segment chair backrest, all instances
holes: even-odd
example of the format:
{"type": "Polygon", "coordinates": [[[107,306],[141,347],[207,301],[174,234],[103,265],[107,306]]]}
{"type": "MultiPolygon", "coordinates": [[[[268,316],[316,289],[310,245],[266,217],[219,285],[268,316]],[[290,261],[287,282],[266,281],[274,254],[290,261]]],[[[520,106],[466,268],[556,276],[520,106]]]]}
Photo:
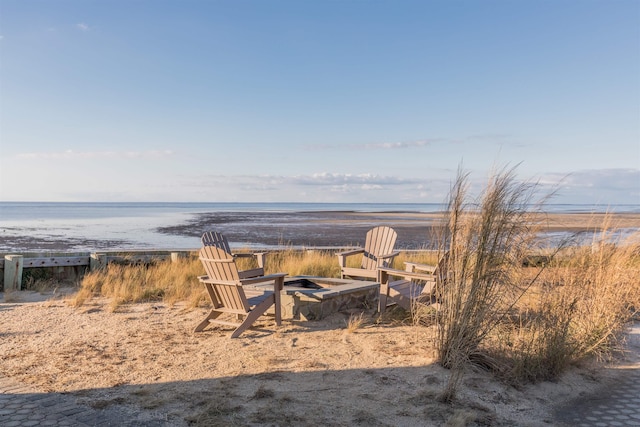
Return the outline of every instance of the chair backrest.
{"type": "Polygon", "coordinates": [[[199,256],[209,279],[216,281],[229,282],[239,282],[240,280],[236,264],[232,255],[224,250],[215,246],[203,246],[200,250],[199,256]]]}
{"type": "Polygon", "coordinates": [[[205,286],[215,309],[221,309],[228,313],[245,314],[251,310],[239,278],[237,268],[232,255],[222,249],[212,246],[205,246],[200,249],[200,259],[205,269],[209,280],[205,281],[205,286]]]}
{"type": "Polygon", "coordinates": [[[213,231],[207,231],[202,235],[201,240],[203,246],[214,246],[222,249],[230,254],[232,253],[227,238],[221,233],[213,231]]]}
{"type": "Polygon", "coordinates": [[[421,294],[432,294],[435,292],[437,292],[436,298],[441,298],[444,286],[448,285],[447,284],[449,273],[450,252],[446,251],[443,256],[439,260],[433,273],[435,277],[435,283],[431,286],[424,286],[421,294]]]}
{"type": "Polygon", "coordinates": [[[446,284],[449,275],[449,271],[450,253],[448,250],[443,255],[438,262],[436,269],[434,270],[434,274],[436,277],[436,282],[442,285],[446,284]]]}
{"type": "Polygon", "coordinates": [[[397,234],[395,230],[387,226],[380,226],[372,229],[367,232],[366,236],[362,266],[363,269],[374,270],[380,267],[389,267],[389,260],[379,258],[379,256],[391,254],[393,252],[395,244],[397,238],[397,234]]]}

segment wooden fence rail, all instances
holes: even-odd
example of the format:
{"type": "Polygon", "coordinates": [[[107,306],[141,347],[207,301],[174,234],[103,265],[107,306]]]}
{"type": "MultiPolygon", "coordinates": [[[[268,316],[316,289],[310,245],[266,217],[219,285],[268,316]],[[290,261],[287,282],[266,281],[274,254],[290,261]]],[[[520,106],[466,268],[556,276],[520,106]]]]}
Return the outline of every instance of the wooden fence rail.
{"type": "Polygon", "coordinates": [[[103,268],[110,263],[137,264],[148,264],[153,262],[169,260],[173,262],[194,252],[189,250],[169,251],[140,252],[132,251],[113,253],[92,253],[68,255],[60,254],[45,256],[38,254],[14,254],[0,255],[0,269],[3,273],[0,277],[2,281],[0,288],[9,291],[22,289],[23,273],[25,269],[40,268],[59,268],[63,270],[70,267],[84,267],[90,271],[103,268]]]}

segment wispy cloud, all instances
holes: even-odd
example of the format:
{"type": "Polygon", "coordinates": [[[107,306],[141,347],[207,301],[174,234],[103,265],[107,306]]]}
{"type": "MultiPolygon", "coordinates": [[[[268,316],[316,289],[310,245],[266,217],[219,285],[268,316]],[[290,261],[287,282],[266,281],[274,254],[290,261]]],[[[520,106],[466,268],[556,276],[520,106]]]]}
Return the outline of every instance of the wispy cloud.
{"type": "Polygon", "coordinates": [[[496,133],[494,134],[482,134],[472,135],[461,138],[452,138],[434,137],[411,141],[402,141],[376,142],[360,144],[320,144],[308,145],[307,148],[313,150],[351,149],[358,150],[391,150],[421,148],[436,145],[446,145],[470,143],[484,143],[502,145],[511,145],[522,146],[522,144],[515,142],[512,135],[496,133]]]}
{"type": "Polygon", "coordinates": [[[60,152],[43,152],[21,153],[16,155],[17,158],[26,159],[131,159],[154,158],[170,156],[175,153],[171,150],[159,150],[137,151],[81,151],[68,150],[60,152]]]}
{"type": "Polygon", "coordinates": [[[348,144],[344,145],[336,144],[316,144],[307,146],[308,149],[314,150],[337,149],[370,149],[378,150],[401,149],[423,147],[437,142],[444,141],[440,139],[431,139],[425,140],[403,142],[383,142],[360,144],[348,144]]]}
{"type": "Polygon", "coordinates": [[[411,183],[416,181],[393,176],[385,176],[373,174],[355,174],[333,173],[322,172],[310,175],[299,175],[290,177],[289,182],[301,185],[314,185],[318,186],[337,185],[399,185],[411,183]]]}
{"type": "Polygon", "coordinates": [[[263,186],[277,186],[285,184],[289,185],[316,186],[352,185],[365,186],[386,186],[416,184],[421,183],[421,181],[393,176],[385,176],[373,174],[365,174],[331,173],[324,172],[308,175],[294,175],[290,176],[274,175],[236,175],[232,176],[224,175],[211,175],[200,178],[204,185],[214,182],[220,184],[228,184],[233,183],[243,185],[250,183],[259,183],[263,186]]]}
{"type": "Polygon", "coordinates": [[[541,177],[540,184],[558,189],[558,195],[569,203],[621,203],[636,204],[640,203],[640,169],[624,168],[617,168],[613,169],[581,170],[565,174],[546,174],[541,177]]]}
{"type": "Polygon", "coordinates": [[[389,142],[375,143],[356,145],[352,146],[355,148],[372,149],[381,149],[385,150],[392,149],[402,149],[411,148],[422,147],[433,144],[434,140],[419,140],[421,141],[399,142],[389,142]]]}
{"type": "Polygon", "coordinates": [[[85,23],[78,23],[75,27],[84,32],[89,31],[90,29],[89,25],[88,25],[85,23]]]}
{"type": "Polygon", "coordinates": [[[289,176],[277,175],[214,175],[195,177],[191,178],[185,186],[200,194],[204,194],[213,199],[230,199],[239,197],[244,200],[262,200],[283,199],[295,197],[299,200],[314,201],[362,201],[375,200],[378,196],[389,201],[388,197],[417,201],[430,191],[424,189],[424,182],[395,176],[388,176],[367,174],[329,173],[325,172],[307,175],[293,175],[289,176]]]}

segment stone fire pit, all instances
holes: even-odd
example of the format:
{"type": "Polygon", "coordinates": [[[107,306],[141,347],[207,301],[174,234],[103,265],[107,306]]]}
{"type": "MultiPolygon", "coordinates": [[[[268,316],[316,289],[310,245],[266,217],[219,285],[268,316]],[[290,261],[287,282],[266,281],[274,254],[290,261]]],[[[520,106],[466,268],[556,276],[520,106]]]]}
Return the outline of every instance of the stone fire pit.
{"type": "Polygon", "coordinates": [[[328,278],[309,276],[293,276],[285,279],[284,288],[281,294],[282,318],[292,318],[296,320],[319,320],[334,313],[350,309],[369,309],[377,306],[379,295],[379,283],[356,280],[328,278]]]}

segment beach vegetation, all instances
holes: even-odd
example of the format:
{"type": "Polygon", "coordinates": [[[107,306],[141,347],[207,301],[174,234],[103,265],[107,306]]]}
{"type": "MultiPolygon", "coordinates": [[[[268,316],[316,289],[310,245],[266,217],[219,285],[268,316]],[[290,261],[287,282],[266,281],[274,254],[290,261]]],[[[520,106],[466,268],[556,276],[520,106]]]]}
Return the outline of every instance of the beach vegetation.
{"type": "Polygon", "coordinates": [[[191,306],[197,306],[203,298],[202,287],[198,281],[197,276],[202,274],[202,268],[199,261],[195,256],[187,258],[180,258],[172,262],[162,262],[149,265],[139,264],[135,265],[109,264],[106,268],[89,272],[83,278],[80,284],[80,288],[71,301],[73,305],[80,306],[93,297],[105,297],[111,300],[111,308],[115,310],[122,304],[143,302],[162,301],[169,304],[173,304],[179,301],[188,301],[191,306]]]}
{"type": "Polygon", "coordinates": [[[536,205],[536,185],[529,183],[520,183],[515,180],[514,169],[498,171],[476,199],[469,195],[468,175],[460,170],[451,190],[446,217],[446,224],[441,237],[440,252],[443,257],[446,252],[445,265],[446,276],[437,291],[440,297],[440,305],[437,311],[437,334],[436,345],[439,362],[451,371],[448,383],[440,398],[445,401],[452,400],[465,369],[469,364],[492,365],[484,346],[492,333],[515,303],[531,285],[533,281],[522,282],[519,272],[526,256],[535,249],[537,231],[531,207],[536,205]]]}
{"type": "Polygon", "coordinates": [[[638,234],[619,242],[615,240],[616,233],[608,222],[599,226],[589,247],[579,243],[585,240],[569,239],[551,244],[540,239],[540,223],[536,223],[536,208],[542,207],[547,196],[537,197],[537,184],[516,181],[514,169],[500,171],[493,176],[478,198],[470,198],[468,190],[467,175],[460,172],[451,190],[446,229],[441,237],[440,254],[448,253],[446,264],[447,276],[438,292],[440,303],[437,308],[424,315],[436,320],[436,350],[439,362],[451,371],[448,382],[439,399],[451,402],[466,370],[471,367],[487,369],[506,381],[515,384],[555,379],[569,367],[591,356],[606,357],[619,349],[625,325],[638,311],[640,290],[640,248],[638,234]],[[534,253],[536,262],[530,262],[534,253]]]}

